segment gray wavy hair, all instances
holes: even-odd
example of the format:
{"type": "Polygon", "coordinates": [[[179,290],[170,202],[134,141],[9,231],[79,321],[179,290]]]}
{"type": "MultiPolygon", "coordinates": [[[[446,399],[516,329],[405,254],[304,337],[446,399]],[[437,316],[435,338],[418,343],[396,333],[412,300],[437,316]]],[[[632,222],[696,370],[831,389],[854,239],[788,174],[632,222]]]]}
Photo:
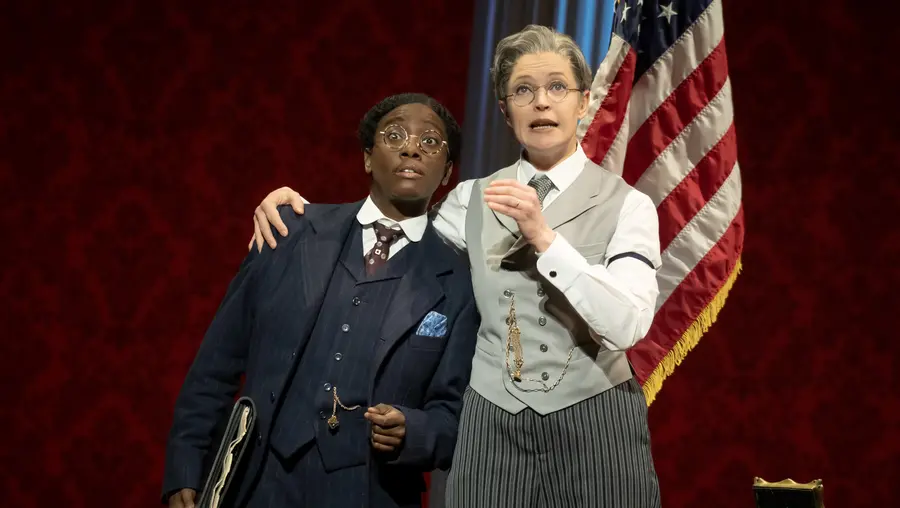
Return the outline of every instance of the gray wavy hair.
{"type": "Polygon", "coordinates": [[[506,89],[513,69],[519,58],[525,55],[546,52],[556,53],[568,59],[570,63],[577,86],[582,90],[589,90],[591,83],[591,70],[587,63],[583,53],[571,37],[544,26],[538,25],[529,25],[522,30],[506,37],[497,44],[490,73],[496,96],[498,100],[503,100],[507,94],[506,89]]]}

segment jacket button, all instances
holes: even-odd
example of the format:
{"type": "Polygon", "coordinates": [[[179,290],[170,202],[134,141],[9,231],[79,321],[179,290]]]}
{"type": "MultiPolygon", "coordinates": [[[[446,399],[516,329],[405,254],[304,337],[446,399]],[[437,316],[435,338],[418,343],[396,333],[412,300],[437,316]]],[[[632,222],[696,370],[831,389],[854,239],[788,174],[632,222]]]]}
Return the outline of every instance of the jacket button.
{"type": "Polygon", "coordinates": [[[350,328],[351,327],[347,324],[343,324],[341,327],[341,330],[346,333],[347,332],[349,332],[350,328]]]}
{"type": "Polygon", "coordinates": [[[505,290],[504,290],[503,294],[506,298],[510,298],[513,294],[513,293],[511,290],[507,289],[505,290]]]}
{"type": "Polygon", "coordinates": [[[538,321],[540,326],[545,326],[547,322],[546,318],[542,316],[541,316],[538,321]]]}
{"type": "Polygon", "coordinates": [[[549,379],[549,375],[547,372],[543,372],[541,375],[542,380],[546,381],[549,379]]]}
{"type": "Polygon", "coordinates": [[[550,271],[549,274],[550,277],[552,278],[557,276],[557,272],[555,271],[550,271]]]}
{"type": "Polygon", "coordinates": [[[332,388],[332,384],[330,383],[325,383],[324,386],[324,390],[327,391],[331,391],[332,388]]]}
{"type": "Polygon", "coordinates": [[[334,356],[335,361],[340,361],[342,358],[342,354],[338,352],[334,356]]]}
{"type": "Polygon", "coordinates": [[[325,412],[323,411],[319,411],[319,417],[324,420],[325,418],[326,420],[327,416],[325,412]]]}
{"type": "Polygon", "coordinates": [[[274,392],[270,392],[270,402],[273,402],[274,404],[275,398],[275,394],[274,392]]]}
{"type": "Polygon", "coordinates": [[[360,298],[358,297],[353,297],[352,302],[353,305],[355,306],[359,306],[360,304],[360,298]]]}
{"type": "Polygon", "coordinates": [[[540,347],[541,352],[547,352],[548,350],[548,346],[545,344],[541,344],[540,347]]]}
{"type": "Polygon", "coordinates": [[[261,433],[258,432],[257,437],[257,444],[260,445],[261,445],[262,441],[262,438],[261,433]]]}

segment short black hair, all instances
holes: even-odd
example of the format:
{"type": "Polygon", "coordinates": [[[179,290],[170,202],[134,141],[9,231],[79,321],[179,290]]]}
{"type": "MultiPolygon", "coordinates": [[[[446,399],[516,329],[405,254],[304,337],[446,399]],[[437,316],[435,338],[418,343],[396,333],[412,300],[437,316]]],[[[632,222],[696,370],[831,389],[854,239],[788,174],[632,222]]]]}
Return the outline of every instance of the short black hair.
{"type": "Polygon", "coordinates": [[[425,94],[419,93],[404,93],[387,97],[371,108],[361,119],[358,129],[358,138],[364,151],[370,151],[374,146],[376,130],[379,123],[388,113],[401,106],[409,104],[422,104],[431,108],[443,121],[447,133],[448,161],[458,166],[461,149],[461,130],[459,125],[448,109],[435,99],[425,94]]]}

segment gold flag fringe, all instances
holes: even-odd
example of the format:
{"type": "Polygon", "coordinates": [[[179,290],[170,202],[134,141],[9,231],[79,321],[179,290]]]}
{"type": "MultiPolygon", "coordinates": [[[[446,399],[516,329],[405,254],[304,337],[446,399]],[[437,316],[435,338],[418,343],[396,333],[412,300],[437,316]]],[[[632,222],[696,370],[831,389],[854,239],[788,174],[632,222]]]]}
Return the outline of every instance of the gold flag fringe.
{"type": "Polygon", "coordinates": [[[680,365],[689,352],[698,344],[701,338],[709,329],[716,320],[727,299],[728,295],[742,268],[741,258],[739,257],[731,274],[718,292],[707,306],[702,311],[691,325],[643,384],[643,390],[648,406],[652,404],[660,390],[665,379],[673,373],[676,366],[680,365]]]}

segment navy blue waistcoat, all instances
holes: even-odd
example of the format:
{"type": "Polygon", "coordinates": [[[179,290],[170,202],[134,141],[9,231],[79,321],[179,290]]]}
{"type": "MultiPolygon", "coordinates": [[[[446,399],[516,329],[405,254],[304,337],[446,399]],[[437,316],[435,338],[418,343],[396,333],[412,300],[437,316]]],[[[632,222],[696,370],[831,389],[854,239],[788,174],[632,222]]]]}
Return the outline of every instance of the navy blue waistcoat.
{"type": "Polygon", "coordinates": [[[417,243],[411,242],[387,262],[379,272],[370,276],[365,271],[361,226],[355,222],[345,240],[339,263],[333,272],[320,313],[294,376],[286,392],[283,407],[302,408],[303,415],[280,415],[273,430],[273,437],[284,431],[290,433],[288,426],[300,426],[292,434],[298,437],[289,449],[295,452],[314,438],[326,470],[331,471],[365,463],[369,450],[369,424],[362,416],[372,401],[367,400],[371,384],[374,353],[381,340],[380,331],[394,292],[401,277],[409,269],[409,260],[414,259],[417,243]],[[334,431],[328,427],[327,420],[332,414],[334,404],[333,393],[336,389],[342,405],[349,407],[361,406],[349,412],[338,406],[336,410],[339,426],[334,431]]]}

